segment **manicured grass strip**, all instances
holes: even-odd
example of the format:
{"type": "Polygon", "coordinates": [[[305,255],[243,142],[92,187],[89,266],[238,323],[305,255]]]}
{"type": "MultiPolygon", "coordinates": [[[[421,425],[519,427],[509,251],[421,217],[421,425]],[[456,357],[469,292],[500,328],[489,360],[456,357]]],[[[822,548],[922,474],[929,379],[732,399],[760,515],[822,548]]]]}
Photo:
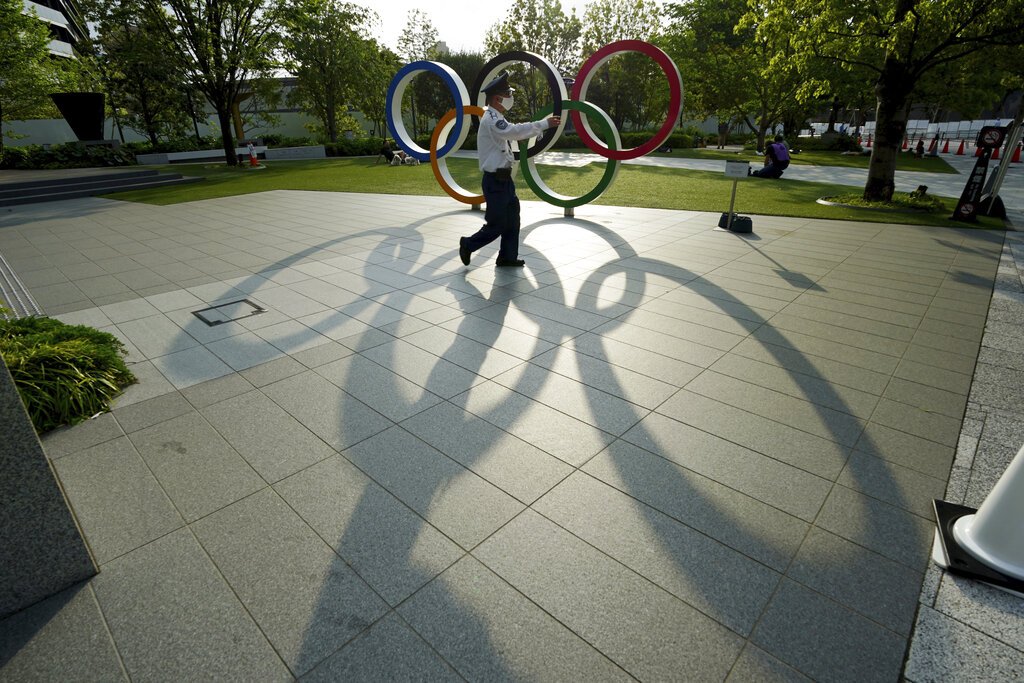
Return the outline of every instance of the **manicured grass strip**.
{"type": "MultiPolygon", "coordinates": [[[[162,205],[279,189],[317,191],[335,191],[406,195],[445,196],[427,164],[413,167],[405,166],[374,165],[371,158],[357,158],[272,162],[263,170],[246,171],[221,165],[162,167],[182,174],[206,176],[207,181],[185,185],[117,193],[110,198],[162,205]]],[[[947,210],[939,214],[889,214],[821,205],[816,203],[818,197],[850,193],[849,186],[783,179],[776,181],[749,179],[740,180],[735,209],[741,213],[907,224],[969,227],[946,218],[952,211],[954,200],[943,200],[947,210]]],[[[615,182],[596,203],[621,206],[719,212],[728,211],[732,182],[721,173],[629,165],[623,165],[615,182]]],[[[540,173],[552,190],[566,195],[579,196],[597,185],[605,165],[596,163],[580,168],[540,165],[540,173]]],[[[449,159],[449,167],[454,177],[466,189],[476,191],[479,186],[479,174],[475,159],[449,159]]],[[[522,200],[538,199],[520,179],[516,186],[522,200]]],[[[978,227],[1002,229],[1004,224],[997,219],[984,218],[978,227]]],[[[585,213],[585,206],[576,210],[585,213]]]]}
{"type": "MultiPolygon", "coordinates": [[[[844,155],[837,151],[807,150],[791,156],[791,164],[796,165],[830,166],[868,169],[870,157],[855,155],[844,155]]],[[[706,148],[675,149],[670,153],[654,153],[650,156],[701,159],[750,161],[754,167],[759,167],[765,158],[751,150],[735,151],[706,148]]],[[[926,157],[918,159],[911,153],[900,153],[897,158],[897,170],[953,174],[958,173],[941,157],[926,157]]],[[[571,151],[588,152],[589,150],[581,149],[571,151]]]]}

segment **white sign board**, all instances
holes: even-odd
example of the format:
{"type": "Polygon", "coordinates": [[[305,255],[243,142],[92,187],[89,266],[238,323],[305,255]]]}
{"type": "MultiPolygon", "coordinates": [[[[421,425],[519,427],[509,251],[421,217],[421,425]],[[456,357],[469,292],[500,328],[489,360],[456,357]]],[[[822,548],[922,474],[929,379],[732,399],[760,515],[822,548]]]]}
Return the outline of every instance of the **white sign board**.
{"type": "Polygon", "coordinates": [[[747,161],[726,161],[725,177],[747,177],[749,173],[750,163],[747,161]]]}

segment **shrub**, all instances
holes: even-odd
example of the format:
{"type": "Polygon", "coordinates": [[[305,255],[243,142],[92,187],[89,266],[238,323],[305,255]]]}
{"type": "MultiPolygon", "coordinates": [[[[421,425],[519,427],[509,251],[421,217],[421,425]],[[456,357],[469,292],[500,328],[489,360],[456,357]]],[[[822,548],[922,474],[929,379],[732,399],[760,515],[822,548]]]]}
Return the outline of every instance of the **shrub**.
{"type": "MultiPolygon", "coordinates": [[[[795,145],[800,149],[806,151],[818,150],[821,151],[838,151],[843,152],[850,151],[854,151],[858,152],[862,151],[862,147],[858,145],[855,138],[848,135],[841,135],[831,136],[825,138],[817,137],[813,138],[807,137],[800,137],[795,145]]],[[[795,144],[792,140],[790,144],[795,144]]]]}
{"type": "Polygon", "coordinates": [[[5,148],[3,159],[3,168],[32,169],[82,168],[101,166],[121,166],[132,165],[136,163],[134,155],[129,149],[117,149],[107,146],[86,146],[75,143],[68,143],[47,148],[38,145],[16,148],[5,148]],[[18,152],[8,152],[17,148],[18,152]]]}
{"type": "Polygon", "coordinates": [[[66,424],[75,424],[97,413],[108,410],[110,401],[123,387],[136,381],[122,359],[124,345],[115,336],[84,326],[73,326],[48,318],[17,318],[0,322],[0,350],[37,432],[44,432],[66,424]]]}

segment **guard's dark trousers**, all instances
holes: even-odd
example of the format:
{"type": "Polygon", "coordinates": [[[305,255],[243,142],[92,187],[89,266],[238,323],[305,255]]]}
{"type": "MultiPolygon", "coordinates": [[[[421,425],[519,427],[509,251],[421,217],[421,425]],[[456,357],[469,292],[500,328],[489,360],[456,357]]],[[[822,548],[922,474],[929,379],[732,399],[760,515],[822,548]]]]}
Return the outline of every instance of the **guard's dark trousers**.
{"type": "Polygon", "coordinates": [[[482,180],[482,188],[486,203],[485,217],[486,223],[479,231],[465,240],[465,245],[471,251],[476,251],[496,239],[501,238],[498,258],[511,261],[518,258],[520,223],[520,202],[511,179],[503,181],[499,180],[491,173],[484,173],[482,180]]]}

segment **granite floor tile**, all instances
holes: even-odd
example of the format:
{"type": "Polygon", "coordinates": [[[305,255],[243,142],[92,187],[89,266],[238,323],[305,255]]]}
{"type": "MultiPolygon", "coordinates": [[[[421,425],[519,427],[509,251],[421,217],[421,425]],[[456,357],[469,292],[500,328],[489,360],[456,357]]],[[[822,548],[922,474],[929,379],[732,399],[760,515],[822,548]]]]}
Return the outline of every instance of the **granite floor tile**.
{"type": "Polygon", "coordinates": [[[984,661],[984,670],[979,673],[978,680],[1020,680],[1024,673],[1024,666],[1020,650],[1015,649],[927,606],[922,605],[915,635],[911,643],[908,661],[904,674],[907,680],[916,683],[958,679],[970,671],[971,663],[984,661]]]}
{"type": "Polygon", "coordinates": [[[587,473],[675,519],[748,556],[778,571],[784,571],[797,551],[809,527],[806,522],[744,494],[620,440],[581,468],[587,473]]]}
{"type": "Polygon", "coordinates": [[[869,422],[856,446],[856,450],[878,457],[938,479],[946,479],[953,461],[954,446],[940,444],[927,438],[913,435],[899,429],[889,427],[873,422],[869,422]]]}
{"type": "Polygon", "coordinates": [[[829,481],[715,436],[658,414],[652,414],[622,436],[623,439],[688,469],[807,521],[813,521],[831,488],[829,481]]]}
{"type": "Polygon", "coordinates": [[[955,446],[958,437],[962,417],[954,417],[937,413],[912,405],[883,398],[871,418],[872,422],[927,439],[946,446],[955,446]]]}
{"type": "Polygon", "coordinates": [[[198,342],[165,316],[161,314],[127,321],[119,324],[118,328],[125,338],[133,344],[146,358],[151,359],[196,346],[198,342]]]}
{"type": "Polygon", "coordinates": [[[642,349],[700,367],[708,367],[723,355],[723,351],[706,345],[676,337],[635,325],[616,320],[605,325],[594,333],[603,338],[638,347],[642,349]]]}
{"type": "Polygon", "coordinates": [[[443,398],[450,398],[485,380],[483,377],[449,361],[402,340],[396,340],[361,352],[361,355],[434,394],[443,398]]]}
{"type": "Polygon", "coordinates": [[[391,605],[398,604],[462,556],[464,551],[393,496],[375,483],[343,457],[337,455],[276,484],[274,488],[301,517],[380,595],[391,605]]]}
{"type": "Polygon", "coordinates": [[[787,577],[825,595],[873,621],[897,633],[908,636],[913,625],[922,578],[920,573],[821,529],[813,527],[787,573],[787,577]]]}
{"type": "Polygon", "coordinates": [[[334,449],[341,450],[387,428],[393,423],[389,420],[314,372],[308,371],[263,387],[261,391],[334,449]]]}
{"type": "Polygon", "coordinates": [[[562,482],[535,504],[532,508],[638,573],[741,635],[748,635],[779,581],[780,575],[767,567],[731,549],[654,509],[585,474],[577,473],[562,482]]]}
{"type": "Polygon", "coordinates": [[[433,327],[404,337],[405,341],[443,359],[447,360],[483,377],[490,378],[522,363],[521,359],[509,355],[464,336],[437,327],[433,327]]]}
{"type": "Polygon", "coordinates": [[[777,659],[752,644],[748,643],[734,666],[727,679],[727,683],[759,683],[763,681],[778,681],[788,683],[806,683],[811,680],[777,659]]]}
{"type": "Polygon", "coordinates": [[[578,419],[592,426],[617,436],[622,434],[645,416],[648,410],[593,387],[555,373],[550,373],[546,369],[531,363],[527,363],[495,377],[492,381],[578,419]]]}
{"type": "Polygon", "coordinates": [[[892,681],[899,677],[905,646],[904,638],[864,618],[817,593],[784,579],[751,639],[754,644],[812,679],[839,681],[892,681]],[[870,658],[862,655],[871,652],[870,658]]]}
{"type": "Polygon", "coordinates": [[[400,607],[399,614],[467,680],[560,680],[583,677],[595,680],[629,680],[629,676],[586,642],[510,586],[472,557],[466,557],[400,607]]]}
{"type": "Polygon", "coordinates": [[[208,677],[220,680],[290,680],[288,670],[189,531],[182,529],[145,546],[106,565],[92,583],[100,605],[129,677],[134,680],[184,680],[208,677]]]}
{"type": "Polygon", "coordinates": [[[473,553],[479,560],[542,608],[631,674],[640,678],[680,677],[684,679],[724,678],[741,650],[743,640],[719,624],[535,513],[527,510],[473,553]],[[699,648],[686,647],[697,640],[702,644],[699,648]],[[630,623],[632,628],[622,629],[622,623],[630,623]]]}
{"type": "Polygon", "coordinates": [[[97,562],[102,564],[181,527],[184,522],[127,437],[121,437],[54,461],[54,468],[97,562]]]}
{"type": "Polygon", "coordinates": [[[124,435],[124,431],[111,413],[106,413],[84,421],[76,425],[63,427],[40,435],[40,440],[47,456],[51,460],[73,454],[91,447],[114,439],[124,435]]]}
{"type": "Polygon", "coordinates": [[[967,394],[963,392],[953,392],[894,377],[887,388],[885,394],[885,398],[909,404],[927,411],[937,413],[962,420],[967,401],[967,394]]]}
{"type": "Polygon", "coordinates": [[[400,421],[441,402],[441,398],[386,368],[362,356],[357,354],[318,367],[315,372],[378,412],[395,421],[400,421]]]}
{"type": "Polygon", "coordinates": [[[112,413],[125,433],[131,433],[192,412],[193,408],[183,397],[181,393],[174,391],[172,387],[170,392],[141,401],[122,406],[119,401],[112,413]]]}
{"type": "Polygon", "coordinates": [[[1019,645],[1024,642],[1024,602],[999,589],[979,581],[968,579],[949,573],[944,573],[939,587],[934,606],[938,612],[950,616],[984,634],[1004,643],[1019,645]]]}
{"type": "MultiPolygon", "coordinates": [[[[567,347],[575,350],[578,355],[591,356],[599,361],[609,363],[619,369],[623,369],[668,383],[676,387],[684,385],[698,375],[702,369],[698,366],[626,343],[620,342],[590,333],[586,333],[574,339],[567,347]]],[[[581,366],[585,366],[587,360],[581,359],[581,366]]],[[[553,349],[550,354],[559,352],[553,349]]]]}
{"type": "Polygon", "coordinates": [[[211,351],[233,369],[237,371],[244,370],[283,356],[283,352],[252,332],[246,332],[206,344],[206,348],[211,351]]]}
{"type": "Polygon", "coordinates": [[[566,414],[492,382],[487,382],[451,399],[452,403],[462,409],[479,417],[573,466],[578,466],[603,449],[614,437],[566,414]]]}
{"type": "Polygon", "coordinates": [[[190,413],[129,434],[132,442],[182,515],[190,523],[254,492],[267,485],[256,473],[199,414],[190,413]]]}
{"type": "Polygon", "coordinates": [[[303,677],[303,681],[321,681],[328,682],[348,680],[385,683],[402,680],[457,681],[461,680],[448,664],[399,618],[392,613],[376,623],[341,650],[303,677]]]}
{"type": "Polygon", "coordinates": [[[253,618],[295,675],[300,676],[336,651],[383,615],[388,608],[324,541],[279,497],[269,488],[208,516],[192,526],[196,536],[253,618]]]}
{"type": "Polygon", "coordinates": [[[86,584],[78,584],[0,621],[0,681],[55,680],[127,681],[116,650],[91,588],[86,584]]]}
{"type": "Polygon", "coordinates": [[[696,428],[830,480],[835,480],[847,460],[850,448],[828,439],[817,436],[683,389],[659,407],[657,412],[696,428]]]}
{"type": "Polygon", "coordinates": [[[865,421],[846,411],[840,411],[799,398],[793,397],[738,379],[707,370],[686,386],[687,390],[807,432],[846,445],[853,445],[861,434],[865,421]]]}
{"type": "Polygon", "coordinates": [[[523,505],[494,486],[401,428],[394,427],[345,451],[343,455],[413,510],[465,548],[472,548],[523,509],[523,505]]]}
{"type": "Polygon", "coordinates": [[[946,484],[946,478],[933,477],[879,458],[855,451],[838,479],[838,483],[926,518],[933,514],[932,500],[936,498],[942,499],[946,484]]]}
{"type": "Polygon", "coordinates": [[[894,375],[901,379],[959,394],[968,394],[971,384],[972,376],[968,373],[960,372],[917,362],[904,357],[894,375]]]}
{"type": "MultiPolygon", "coordinates": [[[[890,379],[891,375],[887,372],[878,372],[849,363],[844,356],[841,360],[804,353],[789,346],[771,343],[761,340],[750,338],[740,343],[727,358],[739,356],[781,367],[792,373],[797,373],[820,379],[842,387],[846,387],[877,396],[882,394],[890,379]]],[[[892,368],[891,360],[886,363],[886,367],[892,368]]]]}
{"type": "Polygon", "coordinates": [[[919,572],[923,571],[930,552],[934,531],[934,522],[842,486],[835,486],[815,524],[820,527],[919,572]]]}
{"type": "Polygon", "coordinates": [[[152,359],[152,363],[176,389],[182,389],[233,373],[232,369],[204,347],[196,346],[152,359]]]}
{"type": "Polygon", "coordinates": [[[445,401],[403,422],[402,427],[483,478],[522,502],[531,503],[572,471],[569,465],[532,445],[445,401]]]}
{"type": "Polygon", "coordinates": [[[334,450],[262,393],[251,391],[245,394],[219,402],[202,410],[202,414],[246,462],[270,484],[335,454],[334,450]]]}
{"type": "Polygon", "coordinates": [[[712,371],[754,384],[775,391],[865,419],[869,417],[877,404],[880,393],[871,393],[844,386],[828,380],[814,372],[797,372],[781,367],[774,363],[767,363],[730,353],[724,356],[711,366],[712,371]]]}

